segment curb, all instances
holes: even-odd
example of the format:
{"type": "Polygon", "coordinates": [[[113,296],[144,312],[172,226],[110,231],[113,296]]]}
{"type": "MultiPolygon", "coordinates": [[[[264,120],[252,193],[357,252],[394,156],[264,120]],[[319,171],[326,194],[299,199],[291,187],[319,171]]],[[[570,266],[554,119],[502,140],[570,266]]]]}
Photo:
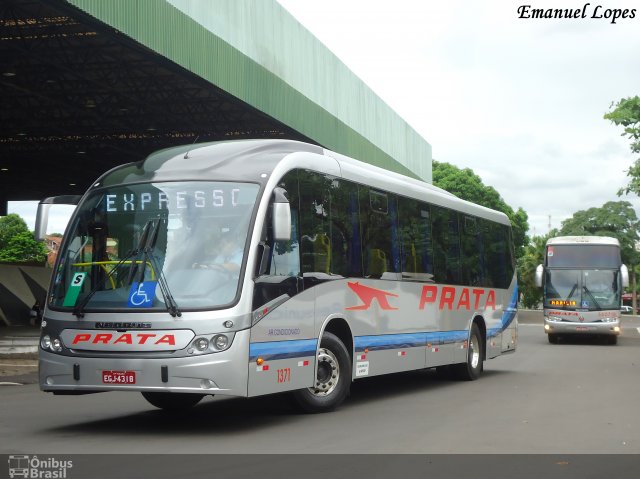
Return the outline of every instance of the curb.
{"type": "Polygon", "coordinates": [[[8,336],[0,340],[0,357],[7,358],[37,359],[38,353],[38,337],[23,337],[8,336]]]}

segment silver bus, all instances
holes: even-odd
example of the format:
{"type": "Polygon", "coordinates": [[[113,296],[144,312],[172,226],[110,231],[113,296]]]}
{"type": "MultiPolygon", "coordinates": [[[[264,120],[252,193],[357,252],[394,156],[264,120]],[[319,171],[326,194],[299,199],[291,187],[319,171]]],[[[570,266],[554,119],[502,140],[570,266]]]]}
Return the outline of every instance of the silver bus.
{"type": "MultiPolygon", "coordinates": [[[[155,407],[170,409],[190,407],[206,395],[249,397],[291,391],[302,409],[314,413],[333,409],[346,398],[353,380],[396,372],[438,367],[462,379],[474,380],[482,373],[484,360],[515,351],[517,338],[517,287],[509,219],[504,214],[466,202],[436,187],[309,144],[284,140],[248,140],[173,147],[152,154],[143,161],[114,168],[96,181],[79,201],[65,233],[50,285],[41,334],[39,361],[40,389],[57,394],[79,394],[109,391],[138,391],[155,407]]],[[[36,228],[43,235],[49,206],[70,199],[55,197],[41,201],[36,228]]]]}
{"type": "Polygon", "coordinates": [[[593,236],[564,236],[549,239],[545,247],[544,264],[537,267],[536,274],[536,285],[543,288],[544,329],[550,343],[556,344],[562,336],[579,334],[602,335],[611,344],[616,344],[620,329],[620,318],[623,287],[628,286],[628,270],[621,260],[620,245],[616,238],[593,236]]]}

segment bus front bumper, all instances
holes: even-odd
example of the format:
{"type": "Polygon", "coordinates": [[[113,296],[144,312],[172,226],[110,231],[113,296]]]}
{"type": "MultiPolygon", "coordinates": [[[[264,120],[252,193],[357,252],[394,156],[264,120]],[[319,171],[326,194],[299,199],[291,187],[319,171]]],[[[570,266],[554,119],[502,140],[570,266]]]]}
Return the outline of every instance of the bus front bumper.
{"type": "Polygon", "coordinates": [[[248,364],[247,366],[248,351],[242,345],[248,343],[241,340],[244,332],[240,332],[229,349],[223,352],[178,358],[139,358],[133,357],[121,358],[68,356],[60,355],[39,349],[39,382],[41,391],[66,394],[81,394],[110,391],[167,392],[192,393],[247,397],[248,364]]]}
{"type": "Polygon", "coordinates": [[[608,322],[583,322],[561,321],[555,321],[545,318],[544,323],[544,329],[547,334],[582,334],[605,335],[620,335],[620,325],[619,320],[608,322]]]}

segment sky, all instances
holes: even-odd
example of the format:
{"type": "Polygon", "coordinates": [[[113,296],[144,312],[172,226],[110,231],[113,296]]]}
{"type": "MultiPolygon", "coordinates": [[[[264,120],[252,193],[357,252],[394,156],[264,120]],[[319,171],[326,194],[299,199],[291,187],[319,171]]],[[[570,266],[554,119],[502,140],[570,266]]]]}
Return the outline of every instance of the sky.
{"type": "Polygon", "coordinates": [[[474,170],[486,185],[493,186],[513,209],[522,207],[529,216],[530,234],[543,235],[579,210],[601,206],[608,201],[630,201],[640,217],[640,201],[636,195],[617,197],[617,191],[627,184],[626,171],[634,160],[629,139],[620,135],[623,129],[602,118],[619,99],[640,95],[640,3],[636,0],[611,0],[589,3],[582,0],[541,1],[532,3],[509,0],[462,0],[432,1],[402,0],[277,0],[283,6],[431,145],[434,159],[474,170]],[[518,18],[518,6],[530,4],[534,8],[566,8],[583,10],[587,18],[537,19],[518,18]],[[604,16],[609,9],[635,9],[635,18],[618,19],[614,24],[604,16]]]}
{"type": "MultiPolygon", "coordinates": [[[[402,0],[277,0],[410,125],[432,145],[433,159],[472,169],[486,185],[493,186],[513,209],[522,207],[529,216],[530,234],[543,235],[579,210],[601,206],[608,201],[630,201],[640,216],[640,199],[634,195],[618,197],[616,192],[627,183],[626,171],[634,160],[629,139],[621,136],[623,129],[602,118],[615,101],[640,94],[640,3],[636,0],[608,0],[604,3],[569,0],[542,1],[532,4],[532,8],[560,8],[583,9],[587,18],[537,19],[518,19],[518,7],[527,3],[510,0],[462,0],[432,1],[402,0]],[[636,10],[635,18],[618,19],[614,24],[610,18],[590,18],[614,8],[636,10]]],[[[20,214],[32,229],[36,203],[9,203],[8,211],[20,214]]],[[[69,211],[51,215],[49,232],[62,232],[69,211]]]]}

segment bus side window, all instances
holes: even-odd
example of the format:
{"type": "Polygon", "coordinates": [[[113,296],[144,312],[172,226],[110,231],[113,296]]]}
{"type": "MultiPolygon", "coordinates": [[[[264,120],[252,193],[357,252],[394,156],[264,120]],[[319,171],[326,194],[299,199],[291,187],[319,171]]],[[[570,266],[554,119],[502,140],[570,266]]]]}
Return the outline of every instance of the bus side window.
{"type": "Polygon", "coordinates": [[[462,214],[460,214],[460,224],[462,227],[461,242],[463,283],[466,285],[477,286],[485,286],[483,239],[481,232],[481,221],[474,217],[462,214]]]}
{"type": "Polygon", "coordinates": [[[392,194],[378,191],[363,186],[359,187],[361,231],[365,277],[381,279],[397,279],[400,271],[400,261],[397,218],[397,204],[396,196],[392,194]]]}
{"type": "Polygon", "coordinates": [[[439,283],[450,284],[461,284],[460,261],[460,240],[458,218],[458,213],[447,208],[436,206],[432,206],[432,222],[434,257],[434,269],[435,281],[439,283]]]}
{"type": "Polygon", "coordinates": [[[302,273],[304,277],[305,287],[311,287],[322,282],[343,277],[361,277],[362,264],[360,257],[360,236],[358,216],[358,188],[356,184],[330,176],[305,170],[300,170],[300,225],[302,273]]]}
{"type": "Polygon", "coordinates": [[[302,271],[305,278],[305,286],[308,287],[320,281],[330,273],[332,265],[332,254],[330,216],[331,197],[330,192],[332,180],[327,176],[314,172],[303,170],[300,173],[300,220],[301,250],[302,271]]]}
{"type": "Polygon", "coordinates": [[[359,220],[358,186],[354,183],[340,179],[333,179],[331,184],[330,195],[331,202],[330,207],[331,273],[340,276],[357,278],[362,276],[361,241],[360,237],[359,220]]]}
{"type": "Polygon", "coordinates": [[[429,205],[414,199],[399,197],[398,201],[399,217],[399,226],[401,242],[401,267],[403,279],[433,282],[433,259],[430,209],[429,205]]]}

